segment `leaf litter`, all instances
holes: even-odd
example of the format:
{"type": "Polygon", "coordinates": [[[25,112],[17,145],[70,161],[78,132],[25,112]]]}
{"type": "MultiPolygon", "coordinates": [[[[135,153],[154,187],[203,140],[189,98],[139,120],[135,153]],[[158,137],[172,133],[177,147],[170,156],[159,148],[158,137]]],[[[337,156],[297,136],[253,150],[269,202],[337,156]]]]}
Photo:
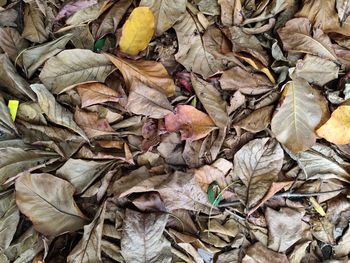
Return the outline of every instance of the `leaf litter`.
{"type": "Polygon", "coordinates": [[[350,262],[350,245],[350,147],[350,1],[344,0],[258,0],[143,0],[139,1],[89,0],[28,0],[22,1],[0,0],[0,263],[53,262],[86,263],[107,262],[136,263],[175,262],[214,263],[291,262],[350,262]]]}

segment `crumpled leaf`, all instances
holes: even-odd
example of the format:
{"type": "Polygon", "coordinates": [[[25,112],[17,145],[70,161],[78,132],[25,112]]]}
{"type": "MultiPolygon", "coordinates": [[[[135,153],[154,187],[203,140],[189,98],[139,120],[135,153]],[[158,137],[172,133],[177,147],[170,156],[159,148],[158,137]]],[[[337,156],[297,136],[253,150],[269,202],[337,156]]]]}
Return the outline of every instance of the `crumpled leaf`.
{"type": "Polygon", "coordinates": [[[158,91],[158,90],[150,88],[146,85],[141,82],[133,81],[131,88],[130,86],[130,91],[126,108],[131,112],[135,114],[139,114],[151,117],[152,118],[159,119],[163,118],[172,111],[172,107],[165,94],[158,91]]]}
{"type": "Polygon", "coordinates": [[[26,71],[27,77],[30,78],[37,69],[48,59],[54,56],[63,50],[66,45],[73,35],[71,34],[67,34],[57,39],[42,45],[26,49],[22,54],[23,65],[26,71]]]}
{"type": "Polygon", "coordinates": [[[74,122],[73,118],[73,114],[68,110],[56,102],[55,98],[48,90],[44,85],[40,84],[32,84],[31,87],[33,91],[34,91],[38,98],[38,103],[41,109],[45,114],[49,120],[57,124],[68,128],[82,136],[86,141],[89,141],[83,130],[74,122]]]}
{"type": "Polygon", "coordinates": [[[111,162],[109,161],[100,162],[96,161],[70,158],[56,172],[56,175],[66,180],[72,184],[75,188],[75,194],[80,194],[86,190],[93,182],[93,181],[108,169],[111,162]]]}
{"type": "Polygon", "coordinates": [[[145,6],[149,7],[152,11],[155,17],[155,32],[156,36],[159,36],[172,27],[181,17],[185,13],[186,9],[186,5],[187,1],[185,0],[172,1],[172,0],[143,0],[140,2],[140,6],[145,6]]]}
{"type": "Polygon", "coordinates": [[[310,55],[306,55],[304,59],[297,62],[294,73],[295,73],[296,77],[304,79],[310,83],[313,83],[319,86],[322,86],[334,79],[338,78],[338,74],[339,68],[336,64],[328,60],[315,56],[310,55]]]}
{"type": "Polygon", "coordinates": [[[186,105],[178,105],[175,110],[175,113],[170,113],[165,116],[165,127],[167,131],[171,132],[180,130],[181,134],[181,139],[184,140],[188,139],[192,141],[193,140],[198,140],[208,135],[212,131],[217,128],[211,118],[206,114],[198,110],[192,106],[186,105]]]}
{"type": "Polygon", "coordinates": [[[11,132],[11,130],[17,132],[17,130],[12,119],[10,112],[2,96],[0,94],[0,125],[10,129],[11,132]]]}
{"type": "Polygon", "coordinates": [[[268,78],[263,75],[255,73],[248,72],[240,67],[237,66],[224,72],[220,79],[221,88],[224,90],[239,90],[242,94],[251,95],[257,95],[265,93],[271,90],[274,86],[268,78]]]}
{"type": "Polygon", "coordinates": [[[234,167],[233,174],[237,175],[242,181],[246,188],[245,191],[245,195],[243,198],[244,203],[248,209],[257,204],[267,193],[273,181],[275,181],[282,167],[284,155],[282,148],[275,140],[267,138],[257,139],[251,141],[242,147],[234,156],[234,167]]]}
{"type": "Polygon", "coordinates": [[[0,78],[1,86],[5,87],[9,92],[17,97],[22,98],[28,97],[32,100],[34,101],[35,100],[35,96],[34,92],[30,89],[29,85],[25,79],[20,76],[6,54],[0,54],[0,78]]]}
{"type": "Polygon", "coordinates": [[[290,150],[295,153],[307,150],[315,144],[316,140],[316,136],[314,130],[321,120],[322,114],[322,110],[315,92],[305,80],[299,79],[295,79],[285,84],[281,99],[280,98],[281,106],[277,110],[271,121],[271,128],[273,133],[275,134],[278,141],[286,146],[290,150]]]}
{"type": "Polygon", "coordinates": [[[345,232],[343,236],[342,236],[337,244],[334,248],[334,252],[336,257],[338,258],[343,257],[349,255],[350,251],[350,245],[349,247],[350,237],[350,228],[348,228],[345,232]]]}
{"type": "Polygon", "coordinates": [[[102,0],[101,2],[97,2],[97,3],[87,7],[80,9],[67,19],[66,22],[67,25],[76,26],[85,23],[87,23],[96,19],[97,19],[100,14],[100,11],[104,3],[102,0]]]}
{"type": "Polygon", "coordinates": [[[101,255],[102,235],[106,209],[106,201],[96,214],[94,220],[89,224],[84,226],[84,232],[83,236],[77,245],[73,249],[70,253],[67,258],[67,263],[88,263],[92,262],[101,263],[102,261],[101,255]]]}
{"type": "Polygon", "coordinates": [[[345,22],[348,17],[350,14],[350,1],[348,0],[336,0],[336,7],[338,12],[338,16],[340,20],[341,23],[345,22]]]}
{"type": "Polygon", "coordinates": [[[18,13],[15,9],[11,8],[9,8],[0,11],[0,26],[4,27],[6,26],[15,27],[17,26],[15,22],[18,17],[18,13]]]}
{"type": "Polygon", "coordinates": [[[16,29],[10,27],[6,27],[4,28],[0,28],[0,47],[10,58],[13,62],[16,60],[17,56],[22,50],[26,48],[29,44],[27,40],[21,37],[21,36],[16,29]]]}
{"type": "Polygon", "coordinates": [[[198,21],[196,21],[192,15],[187,11],[182,17],[173,27],[175,29],[178,40],[179,46],[178,52],[175,55],[175,59],[180,63],[188,70],[201,75],[205,79],[221,71],[223,67],[220,62],[218,62],[212,54],[207,51],[206,44],[202,40],[199,30],[200,26],[198,21]]]}
{"type": "Polygon", "coordinates": [[[296,242],[302,238],[304,234],[303,231],[302,220],[304,212],[299,211],[286,207],[282,208],[278,211],[275,210],[268,207],[265,212],[265,216],[267,221],[269,233],[269,243],[268,248],[278,252],[284,252],[296,242]]]}
{"type": "Polygon", "coordinates": [[[98,81],[103,82],[106,78],[114,69],[114,67],[109,60],[104,57],[103,55],[94,53],[90,50],[78,49],[73,49],[71,50],[64,50],[56,56],[49,59],[45,64],[39,76],[44,85],[55,94],[59,94],[66,88],[72,85],[89,81],[98,81]]]}
{"type": "Polygon", "coordinates": [[[95,82],[93,83],[87,83],[79,85],[76,88],[81,99],[82,105],[81,103],[82,108],[88,107],[95,104],[98,104],[106,102],[118,102],[119,100],[120,94],[115,90],[110,88],[102,83],[95,82]]]}
{"type": "Polygon", "coordinates": [[[248,248],[244,257],[242,261],[242,263],[260,263],[264,262],[277,263],[289,263],[288,259],[286,255],[275,252],[274,251],[269,249],[261,243],[259,242],[258,242],[253,245],[249,247],[248,248]]]}
{"type": "Polygon", "coordinates": [[[241,24],[243,20],[243,17],[240,12],[242,11],[242,4],[240,0],[218,0],[218,3],[221,7],[221,22],[222,22],[224,26],[228,26],[237,25],[241,24]]]}
{"type": "Polygon", "coordinates": [[[149,214],[137,212],[126,208],[124,223],[123,221],[123,232],[121,242],[121,251],[126,263],[142,263],[146,262],[153,263],[170,263],[172,258],[171,253],[171,246],[169,241],[162,235],[168,218],[168,214],[154,213],[149,213],[149,214]]]}
{"type": "Polygon", "coordinates": [[[13,192],[10,192],[10,193],[2,195],[0,198],[0,247],[3,251],[9,247],[12,240],[15,234],[19,220],[20,217],[18,209],[15,202],[15,196],[13,192]]]}
{"type": "Polygon", "coordinates": [[[154,15],[149,7],[138,7],[133,10],[123,27],[122,34],[121,38],[119,42],[119,46],[121,51],[130,55],[136,55],[147,47],[154,33],[155,21],[154,15]]]}
{"type": "Polygon", "coordinates": [[[329,220],[327,217],[314,217],[316,218],[312,218],[311,223],[310,221],[312,235],[317,239],[327,244],[333,244],[335,243],[334,236],[334,226],[329,220]]]}
{"type": "Polygon", "coordinates": [[[46,27],[45,20],[45,18],[43,14],[38,7],[36,3],[37,2],[32,2],[25,5],[24,16],[24,26],[22,34],[22,38],[23,37],[33,42],[38,43],[42,43],[48,39],[49,33],[46,27]]]}
{"type": "Polygon", "coordinates": [[[21,212],[27,216],[32,222],[36,230],[45,235],[52,236],[57,236],[66,232],[75,231],[83,227],[86,222],[86,218],[79,209],[73,199],[74,187],[69,183],[50,174],[31,174],[27,173],[19,177],[16,181],[16,202],[21,212]]]}
{"type": "Polygon", "coordinates": [[[130,89],[134,81],[139,81],[151,88],[154,88],[161,92],[165,93],[168,96],[172,96],[175,91],[175,84],[162,64],[154,61],[145,61],[143,60],[135,61],[124,59],[119,58],[109,54],[103,54],[120,70],[123,75],[125,82],[130,89]]]}
{"type": "Polygon", "coordinates": [[[299,52],[312,54],[332,61],[336,61],[337,57],[333,48],[330,40],[328,36],[324,34],[322,30],[318,28],[314,28],[311,36],[311,25],[310,21],[306,18],[296,18],[288,21],[285,25],[285,27],[281,28],[277,31],[283,43],[284,49],[290,52],[299,52]]]}
{"type": "Polygon", "coordinates": [[[344,105],[345,106],[340,106],[334,111],[333,111],[331,116],[329,120],[319,128],[318,128],[316,132],[318,136],[324,138],[328,141],[337,144],[350,144],[350,131],[349,133],[350,126],[350,106],[344,105]]]}

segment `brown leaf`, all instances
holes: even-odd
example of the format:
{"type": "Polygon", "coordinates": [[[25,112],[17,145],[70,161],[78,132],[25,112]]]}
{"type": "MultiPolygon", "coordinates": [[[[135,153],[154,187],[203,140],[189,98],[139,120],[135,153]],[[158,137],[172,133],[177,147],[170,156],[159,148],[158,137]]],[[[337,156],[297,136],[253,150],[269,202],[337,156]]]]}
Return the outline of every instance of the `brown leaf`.
{"type": "Polygon", "coordinates": [[[336,61],[337,57],[333,48],[330,40],[328,36],[324,34],[322,30],[318,28],[314,28],[311,36],[311,24],[309,20],[305,18],[296,18],[288,21],[285,25],[285,27],[281,28],[277,31],[283,43],[284,49],[290,52],[296,52],[309,53],[329,60],[336,61]]]}
{"type": "Polygon", "coordinates": [[[273,181],[275,181],[282,167],[284,154],[282,148],[275,140],[267,138],[256,139],[243,146],[234,156],[234,167],[233,174],[237,175],[242,181],[246,188],[242,190],[246,192],[243,200],[247,209],[249,209],[257,204],[267,193],[273,181]]]}
{"type": "Polygon", "coordinates": [[[172,111],[172,107],[165,94],[161,92],[156,89],[151,88],[139,81],[134,80],[131,85],[127,104],[126,106],[127,110],[135,114],[139,114],[147,116],[152,118],[159,119],[163,118],[172,111]]]}
{"type": "Polygon", "coordinates": [[[255,73],[251,73],[246,71],[238,66],[226,71],[225,70],[220,79],[221,88],[224,90],[239,90],[242,94],[251,95],[256,95],[265,93],[271,90],[274,86],[271,82],[266,76],[259,74],[255,73]]]}
{"type": "Polygon", "coordinates": [[[312,235],[317,239],[327,244],[333,244],[335,243],[334,236],[334,226],[329,220],[327,217],[317,217],[312,219],[310,223],[312,235]]]}
{"type": "Polygon", "coordinates": [[[215,124],[209,116],[193,107],[188,105],[178,105],[175,110],[175,114],[171,113],[165,116],[165,126],[167,131],[171,132],[180,130],[181,134],[181,138],[184,140],[188,139],[193,140],[198,140],[208,135],[212,131],[216,128],[215,124]]]}
{"type": "Polygon", "coordinates": [[[172,258],[171,253],[171,246],[169,241],[162,235],[168,218],[167,214],[154,213],[146,214],[127,209],[125,213],[125,218],[123,224],[123,232],[121,242],[121,253],[127,263],[142,263],[146,262],[153,263],[170,263],[172,258]]]}
{"type": "Polygon", "coordinates": [[[16,60],[18,54],[29,45],[28,41],[21,37],[21,36],[16,29],[10,27],[6,27],[4,28],[0,28],[0,47],[10,58],[13,62],[16,60]]]}
{"type": "Polygon", "coordinates": [[[302,220],[304,212],[299,211],[286,207],[282,208],[278,211],[272,209],[268,207],[266,210],[265,215],[268,224],[269,236],[269,243],[268,248],[278,252],[284,252],[296,242],[303,237],[303,225],[302,220]]]}
{"type": "Polygon", "coordinates": [[[29,217],[37,231],[48,236],[57,236],[67,232],[74,231],[81,229],[86,222],[86,218],[79,209],[73,199],[74,188],[71,184],[64,180],[56,177],[50,174],[31,174],[27,173],[19,177],[16,181],[16,203],[22,213],[29,217]]]}
{"type": "Polygon", "coordinates": [[[45,18],[43,14],[39,9],[36,3],[32,2],[25,5],[24,16],[24,26],[22,34],[22,38],[23,37],[33,42],[38,43],[42,43],[47,40],[49,35],[48,28],[46,28],[45,22],[45,18]]]}
{"type": "Polygon", "coordinates": [[[258,242],[248,248],[244,257],[242,261],[242,263],[267,263],[265,262],[274,263],[289,263],[287,256],[273,251],[264,246],[262,243],[258,242]]]}
{"type": "Polygon", "coordinates": [[[274,107],[275,106],[266,106],[254,111],[245,118],[234,124],[234,126],[236,126],[244,129],[251,132],[256,133],[261,131],[267,128],[271,121],[272,114],[274,107]]]}
{"type": "Polygon", "coordinates": [[[222,22],[224,26],[228,26],[237,25],[241,24],[243,20],[243,17],[241,13],[242,9],[242,4],[240,0],[218,0],[218,3],[221,7],[221,22],[222,22]]]}
{"type": "Polygon", "coordinates": [[[109,59],[121,72],[123,75],[126,84],[130,89],[134,81],[139,81],[143,83],[150,88],[153,88],[169,96],[173,95],[175,91],[175,84],[162,64],[154,61],[147,61],[143,60],[135,61],[124,59],[105,53],[105,57],[109,59]]]}
{"type": "Polygon", "coordinates": [[[334,252],[337,259],[338,258],[343,257],[349,255],[350,251],[350,245],[349,247],[350,239],[350,226],[345,232],[343,236],[341,238],[337,244],[334,248],[334,252]]]}

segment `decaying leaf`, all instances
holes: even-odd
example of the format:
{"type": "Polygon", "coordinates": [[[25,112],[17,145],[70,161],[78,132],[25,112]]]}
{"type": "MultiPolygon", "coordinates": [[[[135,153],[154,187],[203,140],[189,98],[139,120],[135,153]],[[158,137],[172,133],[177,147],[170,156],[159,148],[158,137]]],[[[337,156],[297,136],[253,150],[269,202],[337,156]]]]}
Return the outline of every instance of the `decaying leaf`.
{"type": "Polygon", "coordinates": [[[127,263],[131,262],[140,263],[148,262],[151,263],[159,263],[157,262],[167,263],[171,263],[171,247],[170,243],[163,235],[163,233],[168,216],[167,214],[153,213],[147,214],[127,209],[125,216],[125,220],[123,224],[123,234],[121,246],[121,253],[127,263]]]}
{"type": "Polygon", "coordinates": [[[287,263],[289,262],[287,256],[273,251],[265,247],[262,243],[258,242],[248,248],[246,252],[246,254],[242,261],[244,263],[260,263],[264,262],[277,263],[287,263]]]}
{"type": "Polygon", "coordinates": [[[73,199],[74,187],[66,181],[49,174],[30,174],[28,173],[23,175],[16,180],[16,202],[21,212],[27,216],[32,222],[37,230],[44,235],[55,236],[71,231],[75,231],[83,227],[87,220],[86,218],[79,209],[73,199]]]}
{"type": "Polygon", "coordinates": [[[249,115],[245,118],[241,120],[237,123],[235,123],[235,126],[242,128],[248,131],[256,133],[261,131],[265,129],[269,125],[271,121],[271,117],[274,107],[272,106],[266,106],[254,111],[249,115]]]}
{"type": "Polygon", "coordinates": [[[24,18],[24,28],[21,36],[33,42],[40,43],[42,43],[47,40],[49,33],[46,27],[45,22],[45,18],[43,14],[39,9],[36,3],[37,2],[32,2],[25,5],[24,18]]]}
{"type": "Polygon", "coordinates": [[[0,28],[0,48],[9,56],[12,61],[15,61],[20,52],[27,47],[29,43],[26,39],[22,38],[21,36],[15,28],[10,27],[6,27],[4,28],[0,28]]]}
{"type": "Polygon", "coordinates": [[[288,149],[294,152],[299,152],[304,151],[313,146],[316,141],[315,129],[321,120],[322,114],[322,110],[320,104],[315,95],[315,91],[311,87],[304,79],[295,79],[285,84],[281,99],[281,106],[277,110],[271,121],[271,127],[278,141],[285,145],[288,149]]]}
{"type": "Polygon", "coordinates": [[[178,105],[175,110],[175,113],[171,113],[165,116],[165,126],[167,131],[171,132],[181,130],[181,137],[183,140],[188,139],[193,140],[197,140],[202,138],[206,136],[212,131],[217,128],[212,120],[209,116],[193,107],[188,105],[178,105]]]}
{"type": "Polygon", "coordinates": [[[136,55],[147,47],[154,33],[154,29],[155,19],[153,13],[149,7],[136,7],[133,11],[125,23],[123,27],[122,35],[120,40],[119,45],[121,51],[131,55],[136,55]]]}

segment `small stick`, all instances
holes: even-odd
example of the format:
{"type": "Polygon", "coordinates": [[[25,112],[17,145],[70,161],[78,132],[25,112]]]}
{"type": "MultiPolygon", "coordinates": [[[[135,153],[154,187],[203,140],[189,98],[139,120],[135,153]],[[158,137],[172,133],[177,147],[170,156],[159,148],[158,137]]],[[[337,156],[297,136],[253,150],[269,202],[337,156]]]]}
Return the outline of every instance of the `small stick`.
{"type": "Polygon", "coordinates": [[[307,193],[296,193],[284,192],[276,194],[273,196],[284,197],[288,197],[286,198],[293,197],[304,197],[319,196],[325,194],[337,192],[340,192],[346,189],[345,187],[343,188],[342,188],[334,190],[321,192],[307,193]]]}

